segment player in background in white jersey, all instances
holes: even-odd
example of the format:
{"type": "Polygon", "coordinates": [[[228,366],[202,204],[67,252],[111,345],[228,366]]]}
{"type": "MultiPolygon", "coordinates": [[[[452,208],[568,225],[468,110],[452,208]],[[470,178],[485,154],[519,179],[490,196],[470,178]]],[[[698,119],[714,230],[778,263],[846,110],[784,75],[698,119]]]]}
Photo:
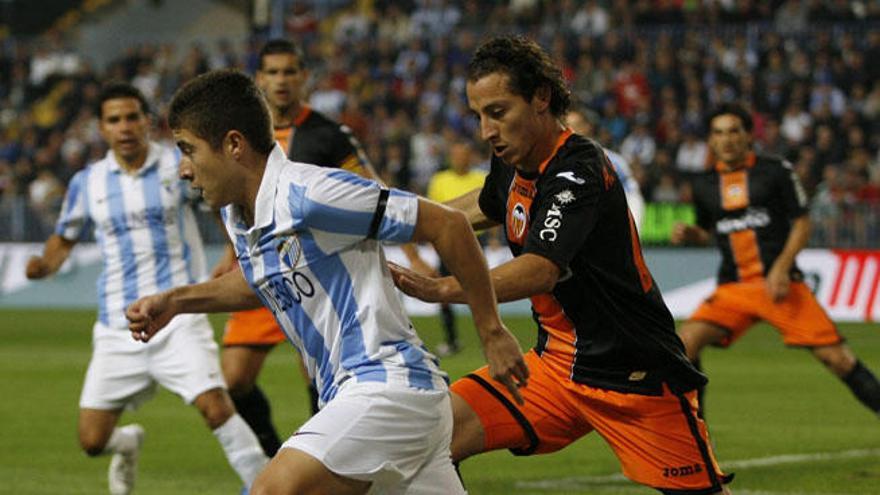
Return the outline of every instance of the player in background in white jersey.
{"type": "Polygon", "coordinates": [[[103,270],[98,282],[99,312],[93,331],[93,352],[81,394],[78,429],[81,448],[90,456],[112,454],[108,481],[111,494],[129,494],[133,488],[144,431],[140,425],[116,426],[124,409],[134,408],[151,395],[157,382],[195,406],[219,441],[230,463],[247,487],[267,462],[255,435],[235,411],[222,379],[213,331],[204,315],[186,315],[170,322],[168,334],[145,345],[131,339],[124,313],[125,307],[139,297],[204,278],[203,248],[189,204],[192,195],[187,184],[178,178],[179,154],[174,150],[148,141],[149,118],[145,98],[136,88],[122,82],[106,86],[99,97],[97,110],[101,135],[110,147],[106,157],[76,174],[71,181],[55,231],[46,242],[42,256],[31,257],[25,270],[28,279],[40,279],[56,273],[88,228],[92,227],[102,252],[103,270]]]}
{"type": "Polygon", "coordinates": [[[486,261],[463,214],[403,191],[385,188],[349,172],[290,162],[273,139],[268,107],[253,82],[239,71],[214,71],[190,81],[173,97],[168,122],[182,154],[181,175],[202,191],[206,203],[222,211],[241,269],[204,283],[181,287],[139,300],[126,310],[134,338],[147,341],[178,313],[226,311],[256,307],[263,303],[271,309],[288,338],[296,346],[319,390],[322,409],[289,438],[254,484],[252,495],[297,493],[346,495],[369,493],[444,494],[465,493],[450,460],[452,420],[447,378],[416,334],[392,283],[380,242],[430,241],[465,291],[492,375],[518,398],[518,387],[526,384],[528,372],[516,341],[500,320],[486,261]]]}
{"type": "MultiPolygon", "coordinates": [[[[645,202],[636,179],[627,160],[620,154],[603,146],[606,156],[614,168],[623,187],[628,205],[637,229],[641,229],[645,208],[645,202]]],[[[595,139],[596,131],[595,123],[591,118],[588,110],[572,109],[565,115],[565,124],[575,133],[588,138],[595,139]]]]}

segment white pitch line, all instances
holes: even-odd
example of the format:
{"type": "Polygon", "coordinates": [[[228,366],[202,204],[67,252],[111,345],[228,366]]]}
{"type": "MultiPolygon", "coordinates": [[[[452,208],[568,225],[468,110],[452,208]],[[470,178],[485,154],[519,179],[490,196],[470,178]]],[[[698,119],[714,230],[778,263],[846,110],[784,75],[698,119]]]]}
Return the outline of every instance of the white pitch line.
{"type": "MultiPolygon", "coordinates": [[[[806,454],[788,454],[758,458],[738,460],[722,463],[722,467],[727,470],[774,466],[808,462],[871,457],[880,457],[880,449],[854,449],[845,451],[812,453],[806,454]]],[[[516,483],[517,488],[538,490],[583,489],[584,484],[596,485],[605,484],[613,484],[630,481],[620,473],[606,475],[592,476],[581,476],[531,481],[521,481],[516,483]]],[[[746,491],[738,490],[736,492],[745,495],[782,495],[789,492],[746,491]]],[[[833,495],[831,494],[813,494],[817,495],[833,495]]]]}

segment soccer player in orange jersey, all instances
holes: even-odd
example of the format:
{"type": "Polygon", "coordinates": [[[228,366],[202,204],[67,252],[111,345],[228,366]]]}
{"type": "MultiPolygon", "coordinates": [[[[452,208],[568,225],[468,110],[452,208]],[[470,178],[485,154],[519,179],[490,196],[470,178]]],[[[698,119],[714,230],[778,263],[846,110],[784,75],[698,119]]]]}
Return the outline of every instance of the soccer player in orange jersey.
{"type": "MultiPolygon", "coordinates": [[[[519,456],[554,452],[595,430],[610,444],[628,478],[666,493],[725,493],[729,478],[722,473],[714,457],[706,425],[697,414],[696,389],[707,380],[687,359],[670,314],[646,265],[620,180],[598,143],[573,133],[562,122],[571,100],[560,70],[536,43],[521,37],[498,37],[481,44],[469,65],[466,89],[469,107],[479,119],[481,136],[492,147],[491,170],[483,188],[447,203],[463,210],[476,228],[502,223],[514,258],[490,271],[499,302],[530,298],[537,327],[537,344],[524,356],[530,372],[528,385],[510,393],[504,385],[492,379],[483,367],[452,384],[454,426],[452,454],[456,461],[487,451],[507,448],[519,456]]],[[[397,285],[409,294],[427,301],[463,303],[462,287],[450,277],[429,278],[395,266],[393,270],[397,285]]]]}
{"type": "Polygon", "coordinates": [[[880,384],[872,372],[858,360],[803,280],[803,275],[795,263],[795,257],[808,242],[810,229],[806,195],[791,165],[780,158],[755,153],[752,148],[752,117],[745,108],[737,104],[725,104],[713,111],[708,118],[709,146],[717,161],[713,169],[696,177],[693,186],[698,225],[677,225],[672,236],[673,243],[708,244],[714,235],[722,256],[716,291],[706,299],[679,331],[690,359],[697,364],[701,350],[708,345],[729,346],[757,322],[763,319],[778,329],[786,345],[806,348],[833,373],[844,381],[858,399],[871,410],[880,415],[880,384]]]}

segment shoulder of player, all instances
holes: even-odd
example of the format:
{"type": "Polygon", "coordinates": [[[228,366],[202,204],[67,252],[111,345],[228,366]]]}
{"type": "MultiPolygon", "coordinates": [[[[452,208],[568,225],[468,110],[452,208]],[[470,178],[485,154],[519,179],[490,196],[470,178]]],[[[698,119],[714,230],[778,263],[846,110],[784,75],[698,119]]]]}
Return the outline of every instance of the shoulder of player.
{"type": "Polygon", "coordinates": [[[318,111],[312,109],[306,119],[301,124],[297,126],[297,131],[306,129],[318,131],[331,132],[343,132],[342,126],[343,125],[318,111]]]}
{"type": "Polygon", "coordinates": [[[558,151],[555,157],[551,160],[543,174],[547,180],[566,180],[578,185],[583,185],[584,181],[593,178],[601,177],[601,171],[607,159],[601,146],[594,141],[574,134],[558,151]]]}
{"type": "Polygon", "coordinates": [[[780,174],[787,176],[793,171],[793,165],[789,161],[782,157],[777,155],[760,153],[756,153],[755,170],[761,172],[780,174]]]}

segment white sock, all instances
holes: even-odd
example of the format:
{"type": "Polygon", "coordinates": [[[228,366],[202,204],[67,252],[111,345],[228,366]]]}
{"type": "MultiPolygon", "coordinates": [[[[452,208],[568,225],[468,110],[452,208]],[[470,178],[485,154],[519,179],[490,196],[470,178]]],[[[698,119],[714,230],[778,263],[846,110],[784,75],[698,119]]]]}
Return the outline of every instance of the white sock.
{"type": "Polygon", "coordinates": [[[256,436],[240,415],[236,413],[232,416],[222,425],[213,431],[221,445],[230,464],[242,480],[245,485],[249,488],[268,460],[262,449],[256,436]]]}
{"type": "Polygon", "coordinates": [[[137,437],[131,424],[120,427],[115,427],[104,449],[105,454],[121,453],[130,452],[137,448],[137,437]]]}

